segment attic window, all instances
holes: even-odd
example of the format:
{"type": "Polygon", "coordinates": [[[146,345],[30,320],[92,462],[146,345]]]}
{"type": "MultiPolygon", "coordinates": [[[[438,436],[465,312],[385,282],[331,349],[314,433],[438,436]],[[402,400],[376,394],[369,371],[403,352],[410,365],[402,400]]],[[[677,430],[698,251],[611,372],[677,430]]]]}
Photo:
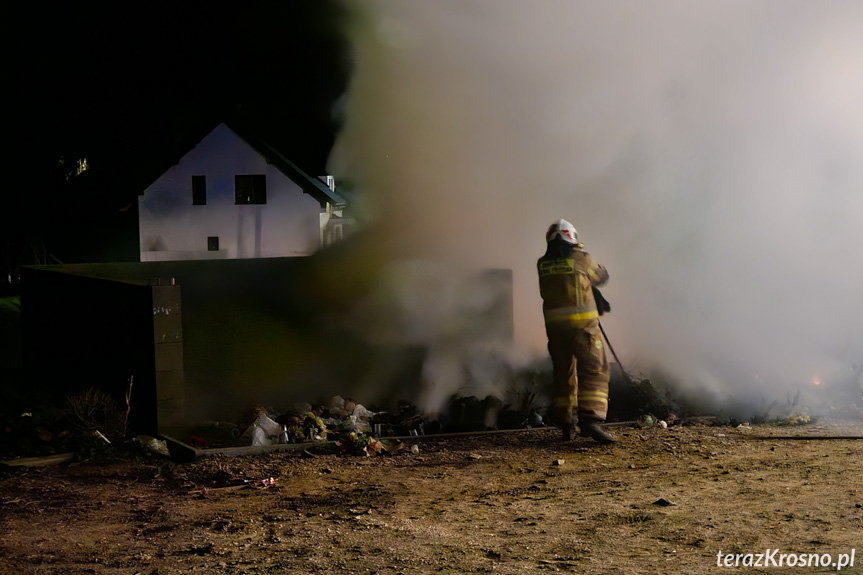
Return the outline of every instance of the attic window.
{"type": "Polygon", "coordinates": [[[266,175],[258,174],[253,175],[235,175],[235,204],[239,205],[248,204],[267,204],[266,189],[266,175]]]}
{"type": "Polygon", "coordinates": [[[206,176],[202,175],[192,175],[192,205],[207,205],[206,188],[206,176]]]}

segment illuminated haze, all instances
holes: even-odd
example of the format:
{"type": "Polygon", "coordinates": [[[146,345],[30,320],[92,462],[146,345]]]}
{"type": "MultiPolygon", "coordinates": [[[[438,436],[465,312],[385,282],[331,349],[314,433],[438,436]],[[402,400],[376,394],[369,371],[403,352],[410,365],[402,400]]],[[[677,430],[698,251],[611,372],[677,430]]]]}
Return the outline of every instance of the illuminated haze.
{"type": "Polygon", "coordinates": [[[347,123],[330,160],[330,172],[355,182],[365,206],[404,253],[470,266],[511,268],[514,275],[515,348],[522,359],[545,356],[545,342],[535,270],[549,222],[562,217],[573,221],[587,250],[610,270],[611,280],[604,292],[614,308],[602,321],[624,365],[634,370],[657,367],[715,398],[754,389],[772,395],[846,372],[851,363],[863,361],[863,33],[863,4],[856,0],[819,2],[651,1],[646,2],[381,0],[365,2],[351,29],[355,61],[353,82],[342,104],[347,123]]]}

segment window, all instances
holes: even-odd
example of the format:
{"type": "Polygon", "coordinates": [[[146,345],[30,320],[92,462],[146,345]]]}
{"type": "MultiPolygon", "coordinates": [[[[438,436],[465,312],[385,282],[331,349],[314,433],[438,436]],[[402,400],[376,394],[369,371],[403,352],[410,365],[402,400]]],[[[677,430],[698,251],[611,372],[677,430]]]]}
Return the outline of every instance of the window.
{"type": "Polygon", "coordinates": [[[212,236],[207,238],[208,251],[219,251],[219,236],[212,236]]]}
{"type": "Polygon", "coordinates": [[[235,204],[239,205],[244,204],[267,204],[266,191],[266,175],[235,175],[235,204]]]}
{"type": "Polygon", "coordinates": [[[192,205],[207,205],[206,188],[206,176],[202,175],[192,175],[192,205]]]}

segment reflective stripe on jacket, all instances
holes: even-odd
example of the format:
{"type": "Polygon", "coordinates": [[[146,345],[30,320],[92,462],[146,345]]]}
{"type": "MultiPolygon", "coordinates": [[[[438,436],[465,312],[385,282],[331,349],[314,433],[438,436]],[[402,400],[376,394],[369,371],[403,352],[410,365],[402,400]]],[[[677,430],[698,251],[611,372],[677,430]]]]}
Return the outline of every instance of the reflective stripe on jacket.
{"type": "Polygon", "coordinates": [[[543,301],[543,309],[546,326],[551,328],[558,327],[582,327],[590,321],[599,317],[591,286],[602,286],[608,279],[608,274],[604,267],[596,263],[587,252],[576,247],[566,258],[540,258],[537,263],[540,291],[543,301]]]}

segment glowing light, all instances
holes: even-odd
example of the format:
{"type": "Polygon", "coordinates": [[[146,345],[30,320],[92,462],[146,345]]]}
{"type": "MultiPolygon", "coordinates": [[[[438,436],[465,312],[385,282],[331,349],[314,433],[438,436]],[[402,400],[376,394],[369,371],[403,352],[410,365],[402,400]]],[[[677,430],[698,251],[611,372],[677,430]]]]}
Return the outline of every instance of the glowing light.
{"type": "MultiPolygon", "coordinates": [[[[86,158],[81,158],[76,161],[75,166],[73,166],[65,172],[65,176],[66,182],[73,178],[79,176],[83,173],[89,169],[88,163],[86,158]]],[[[59,161],[61,165],[65,165],[65,161],[62,157],[59,161]]]]}
{"type": "Polygon", "coordinates": [[[824,384],[823,380],[820,379],[816,377],[817,378],[813,378],[812,383],[816,386],[823,386],[824,384]]]}

